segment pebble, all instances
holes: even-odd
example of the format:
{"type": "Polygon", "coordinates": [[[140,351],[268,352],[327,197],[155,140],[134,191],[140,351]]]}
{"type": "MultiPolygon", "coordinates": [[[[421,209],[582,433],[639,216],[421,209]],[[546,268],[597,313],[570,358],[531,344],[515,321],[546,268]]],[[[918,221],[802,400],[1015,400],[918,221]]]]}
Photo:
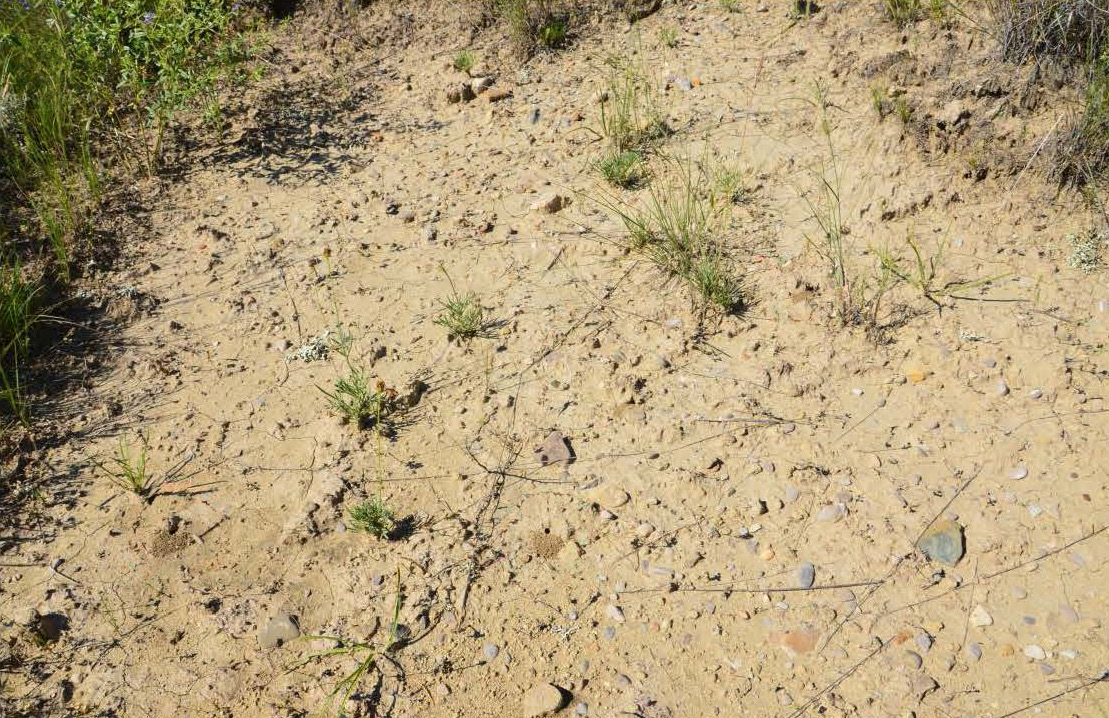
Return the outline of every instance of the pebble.
{"type": "Polygon", "coordinates": [[[933,639],[928,633],[922,632],[914,636],[914,640],[917,645],[923,652],[927,652],[933,646],[933,639]]]}
{"type": "Polygon", "coordinates": [[[259,633],[258,639],[260,645],[264,648],[272,648],[279,647],[296,638],[300,635],[299,625],[294,617],[286,614],[282,614],[273,617],[259,633]]]}
{"type": "Polygon", "coordinates": [[[843,518],[846,509],[840,504],[831,504],[821,508],[816,517],[817,521],[824,522],[835,522],[843,518]]]}
{"type": "Polygon", "coordinates": [[[1041,672],[1045,675],[1052,675],[1056,672],[1054,667],[1047,663],[1041,663],[1040,668],[1041,672]]]}
{"type": "Polygon", "coordinates": [[[906,651],[906,659],[908,664],[913,668],[918,669],[922,667],[923,663],[923,659],[921,655],[913,651],[906,651]]]}
{"type": "Polygon", "coordinates": [[[491,661],[495,659],[499,654],[499,647],[492,643],[485,643],[482,650],[486,660],[491,661]]]}
{"type": "Polygon", "coordinates": [[[622,623],[625,621],[625,617],[622,611],[618,606],[610,604],[606,610],[606,615],[614,621],[618,623],[622,623]]]}
{"type": "Polygon", "coordinates": [[[575,707],[575,714],[582,716],[587,716],[589,713],[589,708],[587,703],[583,702],[579,702],[575,707]]]}
{"type": "Polygon", "coordinates": [[[1004,396],[1009,394],[1010,390],[1008,385],[1004,379],[998,379],[996,385],[996,392],[998,396],[1004,396]]]}
{"type": "Polygon", "coordinates": [[[1025,656],[1033,660],[1040,661],[1044,660],[1046,657],[1046,652],[1040,646],[1033,644],[1029,644],[1024,647],[1023,651],[1025,656]]]}
{"type": "Polygon", "coordinates": [[[522,702],[522,713],[525,718],[536,718],[558,712],[566,704],[566,696],[561,689],[549,683],[541,683],[534,686],[525,693],[522,702]]]}
{"type": "Polygon", "coordinates": [[[787,486],[784,491],[785,496],[787,501],[792,502],[797,500],[800,495],[800,490],[793,486],[787,486]]]}
{"type": "Polygon", "coordinates": [[[797,572],[797,584],[799,588],[806,589],[811,588],[815,581],[815,566],[811,563],[806,563],[801,564],[797,572]]]}
{"type": "Polygon", "coordinates": [[[976,642],[973,642],[966,645],[964,649],[965,652],[970,659],[976,662],[982,658],[982,650],[980,645],[976,642]]]}
{"type": "Polygon", "coordinates": [[[1042,389],[1037,388],[1033,388],[1029,393],[1029,397],[1033,399],[1040,399],[1043,395],[1042,389]]]}
{"type": "Polygon", "coordinates": [[[970,615],[970,622],[977,627],[982,627],[992,625],[993,621],[992,617],[982,605],[977,605],[970,615]]]}
{"type": "Polygon", "coordinates": [[[1009,478],[1012,480],[1021,480],[1027,477],[1028,473],[1028,469],[1024,466],[1017,466],[1010,471],[1009,478]]]}
{"type": "Polygon", "coordinates": [[[932,525],[917,543],[918,548],[926,554],[933,561],[950,566],[955,566],[961,559],[965,552],[965,543],[962,526],[955,522],[947,519],[942,519],[932,525]]]}

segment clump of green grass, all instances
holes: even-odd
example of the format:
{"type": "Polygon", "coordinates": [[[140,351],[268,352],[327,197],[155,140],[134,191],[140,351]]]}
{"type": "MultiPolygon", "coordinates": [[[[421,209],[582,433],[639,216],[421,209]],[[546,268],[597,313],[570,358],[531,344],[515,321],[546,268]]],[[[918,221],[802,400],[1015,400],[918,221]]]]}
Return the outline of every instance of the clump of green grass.
{"type": "Polygon", "coordinates": [[[612,151],[617,154],[631,151],[642,153],[648,151],[670,134],[655,84],[650,81],[642,61],[611,58],[608,63],[610,70],[607,92],[602,95],[599,111],[599,128],[596,132],[608,142],[612,151]]]}
{"type": "Polygon", "coordinates": [[[483,309],[476,294],[472,292],[465,294],[459,293],[444,266],[440,265],[441,270],[451,286],[451,291],[447,298],[440,301],[441,311],[433,323],[448,330],[448,340],[466,341],[490,336],[494,324],[486,319],[483,309]]]}
{"type": "Polygon", "coordinates": [[[747,178],[743,170],[733,165],[723,162],[717,162],[709,166],[709,171],[712,184],[712,190],[716,198],[721,201],[734,204],[743,202],[748,193],[747,178]]]}
{"type": "Polygon", "coordinates": [[[596,166],[598,170],[609,184],[627,189],[633,189],[645,183],[648,173],[645,161],[639,153],[634,151],[625,151],[610,154],[598,161],[596,166]]]}
{"type": "Polygon", "coordinates": [[[530,54],[540,47],[554,49],[564,45],[569,36],[570,26],[570,17],[556,0],[488,0],[487,7],[494,17],[504,22],[507,26],[513,43],[522,54],[530,54]]]}
{"type": "Polygon", "coordinates": [[[744,304],[743,282],[727,252],[722,237],[727,231],[727,215],[724,209],[731,204],[721,202],[704,172],[681,162],[674,162],[670,172],[659,182],[653,182],[645,202],[633,204],[608,196],[601,196],[598,201],[617,216],[624,225],[628,250],[647,258],[666,274],[686,282],[702,311],[714,310],[726,314],[739,312],[744,304]]]}
{"type": "Polygon", "coordinates": [[[658,35],[659,42],[664,46],[672,49],[678,46],[678,42],[679,32],[677,28],[670,26],[659,29],[658,35]]]}
{"type": "Polygon", "coordinates": [[[140,436],[139,448],[137,454],[133,452],[131,447],[121,439],[115,453],[106,463],[96,462],[98,466],[116,486],[145,499],[151,498],[158,486],[147,470],[149,448],[145,437],[140,436]]]}
{"type": "Polygon", "coordinates": [[[453,66],[455,70],[462,72],[469,73],[474,66],[476,61],[474,53],[468,50],[461,50],[455,57],[453,61],[453,66]]]}
{"type": "Polygon", "coordinates": [[[392,509],[379,497],[374,497],[353,506],[348,512],[349,524],[352,529],[367,533],[379,539],[385,539],[393,532],[396,526],[396,518],[392,509]]]}
{"type": "Polygon", "coordinates": [[[903,97],[896,97],[893,101],[894,112],[903,125],[908,125],[912,116],[912,108],[903,97]]]}
{"type": "Polygon", "coordinates": [[[743,5],[742,0],[718,0],[721,8],[730,13],[738,13],[742,11],[743,5]]]}

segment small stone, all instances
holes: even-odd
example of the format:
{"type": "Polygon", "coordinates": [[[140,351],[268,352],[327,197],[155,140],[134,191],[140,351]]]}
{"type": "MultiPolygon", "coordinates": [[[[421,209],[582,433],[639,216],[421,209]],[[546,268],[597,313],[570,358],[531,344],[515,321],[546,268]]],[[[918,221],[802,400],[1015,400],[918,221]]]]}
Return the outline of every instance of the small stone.
{"type": "Polygon", "coordinates": [[[1039,666],[1042,674],[1047,675],[1052,675],[1056,672],[1054,667],[1047,663],[1041,663],[1039,666]]]}
{"type": "Polygon", "coordinates": [[[964,651],[970,659],[976,662],[980,660],[982,656],[982,650],[980,645],[975,642],[965,645],[964,651]]]}
{"type": "Polygon", "coordinates": [[[259,633],[259,644],[264,648],[274,648],[279,647],[296,638],[300,635],[300,628],[294,616],[283,614],[271,618],[264,628],[259,633]]]}
{"type": "Polygon", "coordinates": [[[495,659],[499,654],[499,647],[492,643],[485,643],[482,650],[486,660],[491,661],[495,659]]]}
{"type": "Polygon", "coordinates": [[[1009,386],[1007,384],[1004,379],[998,379],[996,385],[996,392],[998,396],[1004,396],[1009,394],[1010,392],[1009,386]]]}
{"type": "Polygon", "coordinates": [[[815,568],[813,564],[805,562],[801,565],[797,572],[797,586],[803,589],[807,589],[813,586],[815,579],[815,568]]]}
{"type": "Polygon", "coordinates": [[[906,660],[909,666],[915,669],[920,669],[923,664],[923,659],[921,655],[913,651],[906,651],[906,660]]]}
{"type": "Polygon", "coordinates": [[[587,703],[583,702],[579,702],[575,707],[575,713],[580,716],[589,716],[589,708],[587,703]]]}
{"type": "Polygon", "coordinates": [[[625,617],[622,611],[618,606],[610,604],[606,610],[606,615],[614,621],[618,623],[622,623],[625,621],[625,617]]]}
{"type": "Polygon", "coordinates": [[[552,431],[546,438],[541,446],[537,447],[534,451],[535,458],[542,467],[557,463],[567,465],[573,462],[576,457],[567,439],[558,431],[552,431]]]}
{"type": "Polygon", "coordinates": [[[1009,478],[1012,480],[1021,480],[1027,477],[1028,473],[1028,469],[1024,465],[1015,467],[1010,471],[1009,478]]]}
{"type": "Polygon", "coordinates": [[[840,504],[827,505],[820,509],[816,516],[816,520],[820,522],[836,522],[843,518],[846,509],[840,504]]]}
{"type": "Polygon", "coordinates": [[[1040,646],[1033,644],[1029,644],[1024,647],[1023,651],[1025,656],[1033,660],[1040,661],[1044,660],[1046,657],[1046,652],[1040,646]]]}
{"type": "Polygon", "coordinates": [[[992,617],[982,605],[977,605],[970,615],[970,622],[977,627],[985,627],[993,624],[993,620],[992,617]]]}
{"type": "Polygon", "coordinates": [[[513,96],[512,90],[505,88],[498,88],[490,91],[487,95],[488,101],[492,103],[500,102],[513,96]]]}
{"type": "Polygon", "coordinates": [[[558,212],[569,204],[569,199],[556,193],[552,193],[543,196],[531,204],[530,210],[549,214],[553,214],[558,212]]]}
{"type": "Polygon", "coordinates": [[[933,639],[927,632],[920,632],[914,638],[914,640],[917,645],[923,652],[927,652],[933,646],[933,639]]]}
{"type": "Polygon", "coordinates": [[[489,89],[493,84],[493,79],[490,77],[479,77],[471,80],[470,85],[472,91],[475,95],[479,95],[489,89]]]}
{"type": "Polygon", "coordinates": [[[956,566],[965,553],[965,542],[962,526],[955,522],[947,519],[941,519],[933,524],[918,541],[917,546],[929,559],[948,566],[956,566]]]}
{"type": "Polygon", "coordinates": [[[1042,389],[1035,388],[1029,391],[1029,397],[1033,399],[1040,399],[1043,395],[1042,389]]]}
{"type": "Polygon", "coordinates": [[[567,696],[563,690],[549,683],[541,683],[534,686],[525,693],[522,702],[522,713],[525,718],[536,718],[556,713],[564,707],[567,702],[567,696]]]}

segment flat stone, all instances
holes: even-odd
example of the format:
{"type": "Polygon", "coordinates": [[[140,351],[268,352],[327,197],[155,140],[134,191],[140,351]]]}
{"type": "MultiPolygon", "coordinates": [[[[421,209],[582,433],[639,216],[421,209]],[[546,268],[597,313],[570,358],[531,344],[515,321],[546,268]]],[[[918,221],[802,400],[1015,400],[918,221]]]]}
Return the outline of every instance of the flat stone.
{"type": "Polygon", "coordinates": [[[272,618],[259,633],[259,644],[264,648],[274,648],[279,647],[296,638],[300,635],[299,625],[294,617],[286,614],[282,614],[272,618]]]}
{"type": "Polygon", "coordinates": [[[843,505],[839,504],[833,504],[825,506],[819,510],[816,516],[817,521],[830,523],[838,521],[844,517],[846,511],[843,505]]]}
{"type": "Polygon", "coordinates": [[[977,605],[970,614],[970,622],[977,627],[985,627],[993,624],[993,620],[992,617],[982,605],[977,605]]]}
{"type": "Polygon", "coordinates": [[[1040,661],[1046,659],[1046,653],[1042,647],[1034,644],[1029,644],[1024,647],[1023,651],[1025,656],[1033,660],[1040,661]]]}
{"type": "Polygon", "coordinates": [[[549,214],[553,214],[558,212],[569,204],[569,199],[556,193],[552,193],[547,195],[544,195],[530,205],[530,210],[549,214]]]}
{"type": "Polygon", "coordinates": [[[797,572],[797,584],[800,588],[807,589],[813,587],[815,580],[815,566],[810,563],[803,563],[799,568],[797,572]]]}
{"type": "Polygon", "coordinates": [[[576,457],[567,439],[557,430],[551,432],[540,446],[534,450],[535,457],[541,466],[559,463],[566,465],[573,462],[576,457]]]}
{"type": "Polygon", "coordinates": [[[1018,466],[1013,468],[1010,472],[1009,477],[1012,480],[1021,480],[1027,477],[1028,473],[1028,469],[1024,466],[1018,466]]]}
{"type": "Polygon", "coordinates": [[[561,689],[551,683],[541,683],[535,685],[525,693],[522,702],[522,713],[525,718],[536,718],[556,713],[564,707],[568,701],[567,694],[561,689]]]}
{"type": "Polygon", "coordinates": [[[964,652],[966,653],[967,657],[976,662],[980,660],[982,656],[982,650],[980,645],[975,642],[967,644],[964,648],[964,652]]]}
{"type": "Polygon", "coordinates": [[[956,566],[965,553],[965,543],[962,526],[955,522],[947,519],[941,519],[935,523],[928,529],[917,543],[917,547],[931,560],[949,566],[956,566]]]}

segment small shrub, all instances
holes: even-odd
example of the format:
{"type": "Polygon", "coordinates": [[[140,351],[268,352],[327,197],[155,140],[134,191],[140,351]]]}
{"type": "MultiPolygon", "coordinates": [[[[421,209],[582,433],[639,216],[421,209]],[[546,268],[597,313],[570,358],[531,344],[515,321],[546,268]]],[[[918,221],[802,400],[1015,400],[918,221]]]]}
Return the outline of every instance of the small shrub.
{"type": "Polygon", "coordinates": [[[569,16],[562,11],[555,0],[489,0],[489,6],[494,17],[506,24],[513,43],[521,53],[528,55],[538,47],[554,49],[562,46],[569,36],[569,16]]]}
{"type": "Polygon", "coordinates": [[[381,498],[375,496],[352,507],[348,513],[350,528],[367,533],[379,539],[384,539],[388,537],[396,526],[395,514],[381,498]]]}
{"type": "Polygon", "coordinates": [[[471,51],[463,50],[458,53],[455,57],[453,64],[454,69],[468,74],[475,64],[475,56],[471,51]]]}
{"type": "Polygon", "coordinates": [[[612,185],[628,189],[632,189],[644,183],[647,177],[647,171],[645,162],[639,153],[632,151],[626,151],[608,155],[597,163],[597,168],[605,179],[612,185]]]}
{"type": "Polygon", "coordinates": [[[549,49],[556,49],[562,46],[565,42],[568,36],[568,24],[566,19],[561,17],[552,17],[540,27],[538,34],[538,40],[545,47],[549,49]]]}
{"type": "Polygon", "coordinates": [[[389,428],[389,423],[395,404],[396,392],[387,388],[382,380],[371,383],[370,374],[353,360],[353,337],[346,332],[338,331],[333,335],[328,333],[329,347],[342,356],[347,368],[347,375],[337,378],[331,391],[318,387],[328,400],[331,408],[347,421],[361,428],[374,428],[379,437],[389,428]]]}

